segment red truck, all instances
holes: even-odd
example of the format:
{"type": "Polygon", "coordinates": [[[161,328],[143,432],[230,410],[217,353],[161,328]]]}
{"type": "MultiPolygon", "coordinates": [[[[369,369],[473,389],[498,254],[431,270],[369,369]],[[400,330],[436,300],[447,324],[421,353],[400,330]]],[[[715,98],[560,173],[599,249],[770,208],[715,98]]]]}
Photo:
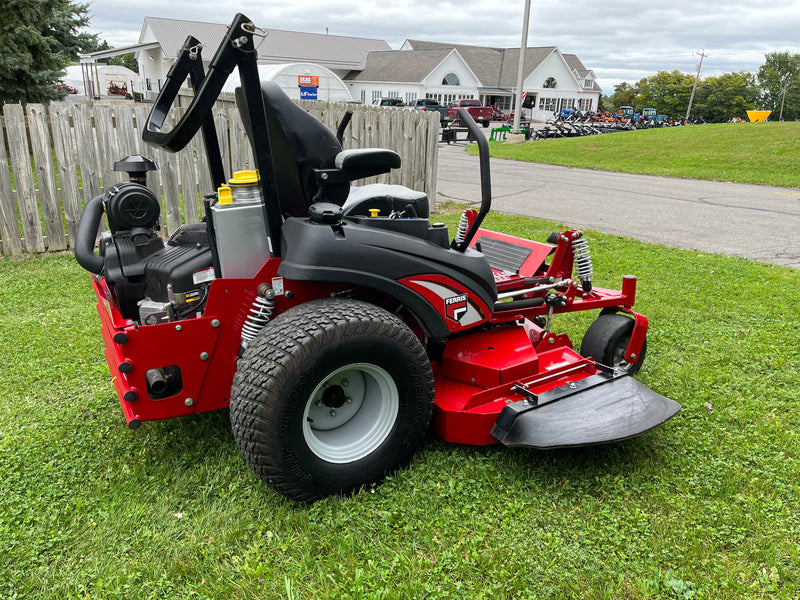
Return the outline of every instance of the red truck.
{"type": "Polygon", "coordinates": [[[451,125],[458,125],[458,112],[459,108],[466,108],[472,118],[484,127],[489,127],[493,117],[493,108],[489,106],[482,106],[479,100],[473,99],[463,99],[454,101],[448,106],[448,120],[451,125]]]}

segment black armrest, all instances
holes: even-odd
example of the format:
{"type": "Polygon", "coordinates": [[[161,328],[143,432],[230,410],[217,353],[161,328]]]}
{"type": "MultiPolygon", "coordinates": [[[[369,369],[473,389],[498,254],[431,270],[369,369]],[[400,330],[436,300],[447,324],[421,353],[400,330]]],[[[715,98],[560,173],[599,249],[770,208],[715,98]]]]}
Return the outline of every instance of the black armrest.
{"type": "Polygon", "coordinates": [[[340,170],[383,169],[387,170],[382,172],[401,167],[401,157],[395,152],[387,149],[371,148],[355,149],[345,150],[337,154],[335,158],[335,167],[340,170]]]}
{"type": "Polygon", "coordinates": [[[399,168],[401,164],[401,158],[396,152],[385,149],[354,149],[342,151],[336,155],[334,163],[336,168],[332,169],[315,169],[314,173],[318,182],[323,183],[343,183],[387,173],[394,168],[399,168]]]}

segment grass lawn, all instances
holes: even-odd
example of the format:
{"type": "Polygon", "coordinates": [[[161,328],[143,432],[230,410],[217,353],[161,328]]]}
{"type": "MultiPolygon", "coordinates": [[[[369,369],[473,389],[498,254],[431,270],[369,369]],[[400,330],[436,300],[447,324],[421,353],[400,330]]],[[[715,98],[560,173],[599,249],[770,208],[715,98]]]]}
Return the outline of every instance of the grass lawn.
{"type": "MultiPolygon", "coordinates": [[[[597,285],[618,288],[624,273],[640,275],[637,308],[652,320],[647,359],[638,379],[683,404],[683,411],[666,425],[642,437],[609,446],[548,452],[498,447],[475,448],[428,440],[409,467],[378,487],[344,498],[330,498],[310,506],[287,500],[259,482],[235,448],[225,412],[147,424],[133,432],[126,427],[108,374],[88,276],[68,254],[0,261],[0,598],[238,598],[400,598],[497,599],[544,598],[739,599],[800,597],[800,282],[796,270],[689,251],[675,250],[590,232],[597,285]]],[[[493,214],[486,226],[541,240],[558,224],[493,214]]],[[[577,344],[593,314],[559,317],[556,330],[569,332],[577,344]]]]}
{"type": "MultiPolygon", "coordinates": [[[[769,122],[760,123],[719,124],[631,131],[582,137],[539,140],[517,145],[494,142],[489,144],[493,157],[585,168],[653,175],[793,187],[800,187],[800,122],[769,122]]],[[[474,145],[470,151],[476,152],[474,145]]]]}

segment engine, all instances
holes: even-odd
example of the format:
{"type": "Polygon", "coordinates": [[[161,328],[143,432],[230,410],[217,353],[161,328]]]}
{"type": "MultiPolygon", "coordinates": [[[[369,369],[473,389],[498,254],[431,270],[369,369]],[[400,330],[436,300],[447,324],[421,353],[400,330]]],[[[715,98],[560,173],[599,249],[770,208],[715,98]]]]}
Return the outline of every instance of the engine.
{"type": "Polygon", "coordinates": [[[210,283],[215,275],[206,223],[181,226],[165,243],[160,234],[160,202],[152,191],[145,186],[147,171],[157,168],[154,162],[140,156],[129,156],[116,163],[114,170],[128,172],[131,181],[113,185],[104,194],[89,201],[84,209],[76,241],[76,256],[80,264],[93,273],[104,276],[123,317],[147,325],[186,318],[202,311],[210,283]],[[94,241],[103,213],[107,216],[109,230],[101,234],[98,257],[93,252],[94,241]]]}

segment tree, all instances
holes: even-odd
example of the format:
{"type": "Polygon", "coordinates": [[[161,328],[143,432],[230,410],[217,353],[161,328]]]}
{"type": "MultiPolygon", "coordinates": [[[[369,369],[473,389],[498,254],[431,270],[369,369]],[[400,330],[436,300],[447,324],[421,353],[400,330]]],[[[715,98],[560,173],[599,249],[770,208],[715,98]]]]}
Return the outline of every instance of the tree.
{"type": "Polygon", "coordinates": [[[793,54],[789,52],[773,52],[765,55],[765,64],[760,67],[757,74],[758,82],[762,90],[761,103],[762,108],[773,112],[771,118],[776,120],[779,118],[782,104],[784,109],[783,118],[797,118],[800,114],[800,108],[797,104],[797,80],[800,75],[800,54],[793,54]],[[792,94],[788,112],[786,100],[790,98],[790,90],[792,94]]]}
{"type": "Polygon", "coordinates": [[[686,74],[676,70],[670,72],[663,70],[651,76],[640,80],[637,84],[637,95],[636,102],[639,107],[654,107],[659,114],[666,114],[679,118],[685,115],[695,77],[694,75],[686,74]]]}
{"type": "Polygon", "coordinates": [[[611,98],[611,104],[610,109],[615,112],[622,106],[631,106],[634,104],[637,92],[635,88],[630,84],[626,82],[623,82],[615,86],[614,93],[611,98]]]}
{"type": "Polygon", "coordinates": [[[135,72],[138,72],[138,63],[133,52],[115,56],[108,59],[107,64],[112,65],[117,65],[125,67],[135,72]]]}
{"type": "Polygon", "coordinates": [[[89,23],[88,4],[77,4],[70,0],[5,0],[0,11],[0,104],[7,102],[46,102],[64,97],[65,92],[56,91],[57,82],[61,79],[63,67],[78,59],[79,53],[93,50],[97,44],[97,36],[82,31],[89,23]]]}
{"type": "Polygon", "coordinates": [[[759,92],[754,75],[742,71],[734,73],[727,73],[717,77],[708,77],[698,86],[693,107],[693,112],[710,122],[729,122],[733,117],[746,118],[746,111],[757,108],[759,92]]]}

